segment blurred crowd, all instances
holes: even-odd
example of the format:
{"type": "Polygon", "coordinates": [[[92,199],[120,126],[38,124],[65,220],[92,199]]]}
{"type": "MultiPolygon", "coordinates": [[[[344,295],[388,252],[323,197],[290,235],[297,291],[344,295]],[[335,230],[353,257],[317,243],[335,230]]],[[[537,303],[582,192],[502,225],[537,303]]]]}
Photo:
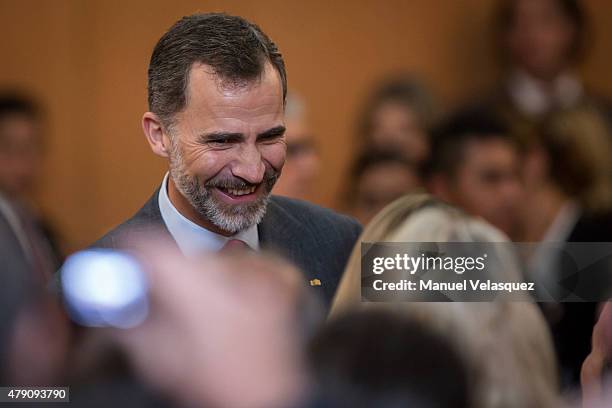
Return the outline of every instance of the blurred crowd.
{"type": "MultiPolygon", "coordinates": [[[[266,252],[209,255],[187,260],[150,236],[135,253],[147,276],[150,303],[147,320],[135,327],[87,329],[69,321],[53,277],[65,258],[61,239],[31,199],[37,182],[45,182],[39,166],[45,152],[45,111],[24,94],[7,92],[0,96],[0,315],[0,385],[71,385],[71,404],[80,406],[345,407],[511,407],[612,406],[612,387],[607,386],[608,363],[612,360],[612,309],[606,302],[542,303],[533,302],[368,304],[360,301],[360,243],[356,244],[329,312],[300,281],[300,272],[290,263],[266,252]]],[[[591,40],[587,15],[577,0],[499,0],[496,24],[497,57],[504,68],[498,82],[487,94],[469,97],[459,108],[444,108],[421,78],[406,72],[382,79],[355,115],[354,155],[337,206],[365,226],[359,242],[524,242],[535,243],[612,242],[612,103],[582,81],[577,70],[591,40]]],[[[287,160],[273,193],[306,200],[316,189],[321,151],[309,124],[308,102],[290,91],[285,108],[287,160]]],[[[554,274],[559,261],[538,247],[523,260],[534,274],[554,274]]],[[[504,265],[499,268],[499,277],[524,278],[504,265]]]]}

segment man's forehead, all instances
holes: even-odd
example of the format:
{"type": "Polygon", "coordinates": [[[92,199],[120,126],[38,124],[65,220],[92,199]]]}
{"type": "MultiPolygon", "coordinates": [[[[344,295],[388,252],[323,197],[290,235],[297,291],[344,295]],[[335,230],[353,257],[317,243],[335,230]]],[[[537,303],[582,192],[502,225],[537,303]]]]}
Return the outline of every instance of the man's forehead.
{"type": "Polygon", "coordinates": [[[245,133],[266,131],[274,127],[283,126],[284,112],[281,80],[272,66],[256,79],[243,83],[236,84],[221,80],[211,67],[204,64],[196,64],[190,72],[190,80],[186,94],[186,105],[184,110],[176,115],[186,121],[193,129],[193,133],[201,133],[209,131],[221,131],[245,133]]]}
{"type": "Polygon", "coordinates": [[[258,92],[268,94],[272,97],[279,97],[282,101],[282,85],[280,75],[273,67],[271,63],[267,62],[260,73],[252,78],[238,79],[225,77],[221,74],[217,73],[213,67],[203,63],[195,62],[192,66],[189,72],[186,93],[187,101],[198,96],[211,97],[227,97],[231,98],[241,96],[245,94],[258,92]]]}

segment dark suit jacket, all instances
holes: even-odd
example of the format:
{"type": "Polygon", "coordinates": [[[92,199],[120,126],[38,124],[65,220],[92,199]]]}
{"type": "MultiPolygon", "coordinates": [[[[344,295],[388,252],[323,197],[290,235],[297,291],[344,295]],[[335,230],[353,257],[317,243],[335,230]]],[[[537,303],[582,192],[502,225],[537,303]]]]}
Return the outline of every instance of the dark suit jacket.
{"type": "MultiPolygon", "coordinates": [[[[592,302],[561,303],[563,313],[560,320],[550,325],[560,365],[562,386],[573,387],[580,387],[580,375],[582,363],[591,350],[592,329],[597,319],[597,303],[592,302]]],[[[577,221],[567,240],[568,243],[575,242],[612,242],[612,213],[605,213],[595,215],[583,214],[577,221]]],[[[608,263],[601,265],[595,262],[589,269],[582,272],[592,273],[596,276],[604,276],[609,274],[608,263]],[[596,270],[602,267],[606,269],[596,270]]],[[[561,273],[566,274],[565,267],[569,268],[569,272],[573,272],[573,267],[571,261],[567,264],[561,263],[561,273]]]]}
{"type": "MultiPolygon", "coordinates": [[[[258,226],[259,239],[263,249],[273,250],[291,261],[303,271],[307,282],[317,279],[321,282],[321,286],[313,286],[327,306],[331,301],[351,252],[361,232],[361,227],[358,222],[351,218],[303,201],[277,196],[272,196],[263,220],[258,226]]],[[[171,237],[162,219],[158,203],[158,189],[142,208],[131,218],[108,233],[96,242],[92,247],[117,248],[130,241],[130,235],[152,228],[157,228],[170,239],[171,237]]]]}
{"type": "MultiPolygon", "coordinates": [[[[4,359],[9,356],[5,352],[8,346],[9,336],[12,333],[14,321],[27,296],[30,292],[31,278],[31,266],[26,254],[15,233],[4,213],[0,209],[0,367],[5,367],[5,363],[4,359]]],[[[0,369],[0,383],[3,379],[2,369],[0,369]]]]}

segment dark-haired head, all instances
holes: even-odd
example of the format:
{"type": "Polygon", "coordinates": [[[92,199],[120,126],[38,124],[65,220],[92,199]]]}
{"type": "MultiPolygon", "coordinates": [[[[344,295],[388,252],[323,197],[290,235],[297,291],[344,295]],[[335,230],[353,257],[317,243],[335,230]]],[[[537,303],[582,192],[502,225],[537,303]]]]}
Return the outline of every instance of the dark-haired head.
{"type": "Polygon", "coordinates": [[[419,190],[421,183],[417,166],[402,154],[396,151],[382,150],[367,150],[356,158],[351,170],[350,178],[345,195],[346,209],[364,225],[368,223],[372,218],[386,206],[405,194],[419,190]]]}
{"type": "Polygon", "coordinates": [[[426,130],[434,120],[435,112],[433,97],[429,90],[419,78],[404,74],[387,78],[375,88],[366,103],[359,119],[358,130],[364,149],[389,150],[396,150],[413,161],[418,162],[422,161],[428,154],[428,143],[426,130]]]}
{"type": "Polygon", "coordinates": [[[0,120],[2,120],[8,116],[17,115],[26,117],[32,120],[39,120],[42,114],[40,107],[36,101],[22,93],[11,91],[6,91],[4,92],[0,92],[0,120]]]}
{"type": "Polygon", "coordinates": [[[461,208],[469,214],[481,217],[511,236],[515,235],[516,214],[520,198],[521,188],[519,173],[519,147],[504,125],[494,117],[489,117],[475,113],[466,113],[449,119],[432,132],[431,155],[423,170],[426,186],[432,194],[441,199],[461,208]]]}
{"type": "Polygon", "coordinates": [[[579,0],[501,0],[499,6],[497,14],[497,25],[498,37],[502,45],[504,59],[514,66],[542,79],[549,79],[578,62],[584,56],[588,34],[587,16],[579,0]]]}
{"type": "Polygon", "coordinates": [[[438,173],[442,173],[450,177],[456,174],[464,158],[465,147],[471,142],[502,141],[512,146],[516,146],[514,139],[510,136],[509,129],[501,120],[493,116],[484,116],[474,112],[465,112],[449,118],[436,126],[431,132],[431,156],[421,169],[425,177],[438,173]]]}
{"type": "Polygon", "coordinates": [[[22,197],[32,193],[40,166],[43,144],[41,128],[42,112],[36,101],[22,93],[13,91],[6,91],[0,94],[0,192],[13,197],[22,197]]]}
{"type": "Polygon", "coordinates": [[[442,337],[424,325],[396,312],[377,310],[350,313],[333,321],[317,335],[310,347],[310,358],[323,400],[331,406],[346,407],[381,407],[385,408],[404,407],[443,408],[448,407],[458,408],[470,406],[469,398],[468,371],[464,362],[453,346],[442,337]]]}
{"type": "Polygon", "coordinates": [[[284,61],[277,47],[257,25],[242,18],[221,13],[196,14],[184,17],[174,24],[161,38],[153,50],[148,71],[148,96],[149,110],[157,115],[166,126],[170,126],[174,115],[186,106],[189,73],[195,63],[203,64],[211,68],[223,86],[240,87],[258,79],[264,71],[266,64],[270,63],[280,76],[284,95],[286,95],[287,83],[284,61]]]}
{"type": "Polygon", "coordinates": [[[264,216],[271,191],[282,170],[286,153],[284,110],[287,83],[283,59],[276,46],[259,27],[241,17],[215,13],[184,16],[164,34],[155,47],[150,61],[148,77],[149,111],[144,113],[142,121],[143,130],[154,153],[168,160],[169,170],[168,190],[177,207],[181,207],[191,220],[212,231],[229,236],[259,223],[264,216]]]}

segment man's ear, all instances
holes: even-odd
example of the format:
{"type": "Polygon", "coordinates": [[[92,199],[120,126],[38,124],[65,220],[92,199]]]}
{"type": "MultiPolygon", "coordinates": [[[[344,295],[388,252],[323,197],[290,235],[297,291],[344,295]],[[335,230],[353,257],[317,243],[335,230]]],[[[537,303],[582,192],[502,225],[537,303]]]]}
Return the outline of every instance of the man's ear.
{"type": "Polygon", "coordinates": [[[169,137],[166,133],[162,124],[158,116],[151,112],[145,112],[142,119],[142,125],[145,136],[153,152],[159,156],[166,158],[169,157],[170,143],[169,137]]]}

